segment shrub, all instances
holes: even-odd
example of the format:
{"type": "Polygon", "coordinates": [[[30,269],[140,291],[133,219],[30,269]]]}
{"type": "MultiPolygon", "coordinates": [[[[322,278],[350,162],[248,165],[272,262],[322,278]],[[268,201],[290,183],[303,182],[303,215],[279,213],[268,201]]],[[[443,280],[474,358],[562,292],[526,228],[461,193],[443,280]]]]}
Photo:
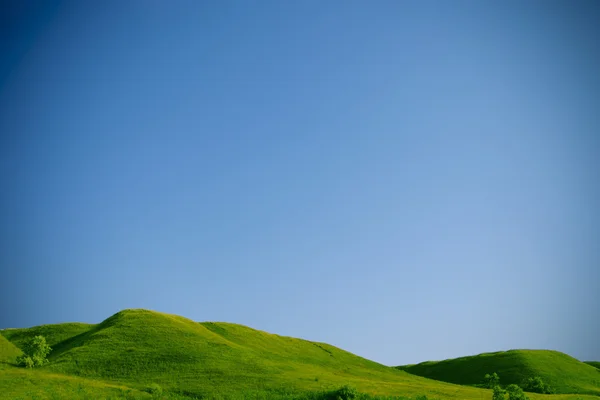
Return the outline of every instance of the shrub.
{"type": "Polygon", "coordinates": [[[490,375],[491,374],[486,374],[484,377],[485,387],[491,389],[498,385],[499,385],[499,377],[496,372],[495,372],[490,375]]]}
{"type": "Polygon", "coordinates": [[[492,400],[504,400],[505,398],[505,390],[504,390],[499,386],[497,385],[493,387],[493,395],[492,400]]]}
{"type": "Polygon", "coordinates": [[[356,399],[359,395],[359,393],[356,388],[353,387],[349,385],[344,385],[335,392],[335,398],[338,400],[349,400],[356,399]]]}
{"type": "Polygon", "coordinates": [[[17,363],[21,366],[23,366],[27,368],[31,368],[35,366],[41,366],[48,362],[47,357],[51,350],[50,346],[46,342],[45,337],[39,335],[26,342],[23,348],[23,354],[17,358],[17,363]]]}
{"type": "Polygon", "coordinates": [[[153,383],[147,388],[147,392],[153,395],[154,396],[159,396],[163,394],[163,390],[161,386],[155,383],[153,383]]]}
{"type": "Polygon", "coordinates": [[[525,394],[522,389],[522,388],[515,384],[511,384],[507,386],[506,391],[508,392],[509,396],[509,400],[529,400],[529,399],[525,394]]]}
{"type": "Polygon", "coordinates": [[[523,390],[530,392],[544,394],[552,394],[553,390],[546,384],[543,381],[539,376],[534,376],[536,377],[531,377],[526,380],[522,385],[523,390]]]}
{"type": "Polygon", "coordinates": [[[33,360],[31,357],[24,355],[22,355],[17,358],[17,362],[19,366],[22,366],[26,368],[33,368],[35,365],[33,360]]]}

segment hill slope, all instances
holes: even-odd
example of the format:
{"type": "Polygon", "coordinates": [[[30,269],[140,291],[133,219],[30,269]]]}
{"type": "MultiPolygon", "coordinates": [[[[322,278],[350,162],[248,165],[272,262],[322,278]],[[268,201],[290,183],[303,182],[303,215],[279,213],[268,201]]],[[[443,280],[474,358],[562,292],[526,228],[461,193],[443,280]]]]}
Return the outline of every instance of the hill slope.
{"type": "Polygon", "coordinates": [[[0,335],[0,363],[14,362],[17,356],[21,354],[21,350],[16,346],[4,337],[5,336],[0,335]]]}
{"type": "Polygon", "coordinates": [[[95,380],[49,373],[36,370],[29,370],[13,367],[0,369],[0,399],[20,400],[41,399],[138,399],[151,399],[151,396],[147,393],[121,385],[107,383],[95,380]]]}
{"type": "Polygon", "coordinates": [[[1,331],[1,335],[8,339],[18,347],[22,347],[24,343],[35,336],[40,335],[44,336],[47,342],[53,349],[63,341],[67,339],[90,330],[95,325],[82,323],[64,323],[62,324],[43,325],[30,328],[18,329],[9,329],[1,331]]]}
{"type": "Polygon", "coordinates": [[[585,363],[594,367],[598,369],[600,369],[600,362],[596,361],[585,361],[585,363]]]}
{"type": "Polygon", "coordinates": [[[481,383],[485,374],[496,372],[500,377],[500,383],[504,385],[512,383],[520,384],[524,379],[534,376],[539,376],[558,393],[585,393],[595,395],[600,395],[600,371],[593,367],[563,353],[546,350],[511,350],[502,352],[489,353],[434,362],[424,362],[419,364],[396,367],[412,374],[442,381],[465,385],[476,385],[481,383]]]}

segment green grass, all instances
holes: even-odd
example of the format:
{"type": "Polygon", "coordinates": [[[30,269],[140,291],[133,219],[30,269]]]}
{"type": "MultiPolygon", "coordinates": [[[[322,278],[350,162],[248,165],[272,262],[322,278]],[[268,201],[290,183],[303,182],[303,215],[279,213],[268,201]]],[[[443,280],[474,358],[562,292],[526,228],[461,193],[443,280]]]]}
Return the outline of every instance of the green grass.
{"type": "Polygon", "coordinates": [[[0,335],[0,364],[10,362],[14,362],[17,356],[18,356],[22,353],[20,349],[12,343],[2,335],[0,335]]]}
{"type": "Polygon", "coordinates": [[[539,376],[558,393],[582,393],[596,395],[600,395],[600,371],[589,365],[563,353],[547,350],[512,350],[503,352],[487,353],[478,355],[434,362],[426,362],[414,365],[401,366],[397,368],[416,375],[442,381],[466,385],[474,385],[481,384],[485,374],[496,372],[500,377],[500,382],[504,385],[513,383],[520,384],[528,377],[539,376]]]}
{"type": "Polygon", "coordinates": [[[585,363],[594,367],[598,369],[600,369],[600,362],[596,361],[585,361],[585,363]]]}
{"type": "MultiPolygon", "coordinates": [[[[61,324],[0,331],[0,355],[14,358],[25,341],[34,335],[43,334],[53,349],[46,366],[29,371],[6,363],[0,370],[0,399],[27,398],[127,398],[136,399],[151,398],[146,392],[153,385],[160,385],[165,396],[155,398],[178,399],[188,398],[302,400],[335,400],[334,390],[349,383],[365,395],[364,399],[407,399],[426,394],[429,399],[491,399],[491,391],[473,387],[456,385],[424,378],[370,361],[327,344],[276,335],[235,324],[211,322],[198,323],[182,317],[145,310],[123,310],[99,324],[61,324]]],[[[532,400],[546,398],[554,400],[599,399],[591,396],[552,396],[532,395],[532,400]]]]}
{"type": "Polygon", "coordinates": [[[112,399],[151,399],[150,394],[121,385],[116,385],[94,380],[49,373],[45,371],[35,370],[27,370],[23,368],[12,367],[0,369],[0,398],[5,399],[112,399]]]}

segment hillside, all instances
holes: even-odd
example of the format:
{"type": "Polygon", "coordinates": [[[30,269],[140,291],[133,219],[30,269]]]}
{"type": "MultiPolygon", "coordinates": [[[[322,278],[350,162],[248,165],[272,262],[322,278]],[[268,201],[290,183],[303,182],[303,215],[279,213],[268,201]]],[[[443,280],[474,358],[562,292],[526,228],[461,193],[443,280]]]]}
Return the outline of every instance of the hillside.
{"type": "Polygon", "coordinates": [[[0,364],[2,363],[11,362],[15,360],[17,356],[21,354],[21,352],[18,347],[5,338],[4,336],[0,335],[0,364]]]}
{"type": "Polygon", "coordinates": [[[596,361],[585,361],[585,363],[594,367],[598,369],[600,369],[600,362],[596,361]]]}
{"type": "Polygon", "coordinates": [[[11,342],[18,347],[20,347],[28,340],[35,336],[40,335],[44,336],[48,344],[54,349],[63,341],[79,334],[86,332],[95,325],[80,323],[64,323],[62,324],[43,325],[35,327],[20,329],[10,329],[1,331],[0,333],[11,342]]]}
{"type": "MultiPolygon", "coordinates": [[[[61,324],[0,331],[6,353],[14,355],[16,347],[23,344],[26,339],[42,333],[53,348],[48,365],[30,371],[5,363],[0,372],[0,399],[29,398],[112,398],[148,398],[145,392],[153,383],[162,386],[169,399],[216,398],[306,399],[307,393],[323,393],[350,383],[362,392],[374,395],[415,397],[424,394],[433,399],[491,399],[491,391],[472,387],[456,385],[424,378],[362,358],[330,345],[271,334],[240,325],[215,322],[198,323],[182,317],[145,310],[124,310],[97,324],[61,324]]],[[[591,396],[555,395],[552,400],[599,399],[591,396]]],[[[531,395],[532,400],[547,398],[547,396],[531,395]]]]}
{"type": "Polygon", "coordinates": [[[14,368],[0,368],[0,399],[21,400],[40,399],[132,399],[151,399],[150,395],[141,391],[122,385],[106,383],[101,381],[50,373],[39,370],[30,370],[14,368]]]}
{"type": "Polygon", "coordinates": [[[534,376],[539,376],[558,393],[583,393],[595,395],[600,395],[600,371],[593,367],[563,353],[546,350],[512,350],[502,352],[486,353],[474,356],[464,357],[435,362],[431,361],[418,364],[396,367],[400,369],[415,375],[452,383],[464,385],[481,385],[484,374],[496,372],[500,377],[500,383],[504,385],[512,383],[520,384],[524,379],[534,376]]]}

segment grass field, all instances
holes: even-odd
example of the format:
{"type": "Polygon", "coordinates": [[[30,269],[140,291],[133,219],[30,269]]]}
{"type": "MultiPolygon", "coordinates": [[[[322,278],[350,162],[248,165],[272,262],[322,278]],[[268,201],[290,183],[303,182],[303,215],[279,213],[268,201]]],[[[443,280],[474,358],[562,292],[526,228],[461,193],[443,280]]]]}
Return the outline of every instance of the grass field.
{"type": "Polygon", "coordinates": [[[489,353],[441,361],[424,362],[416,365],[401,366],[397,368],[413,374],[442,381],[466,385],[480,385],[484,374],[496,372],[500,377],[501,384],[520,383],[528,377],[539,376],[558,393],[582,393],[600,395],[600,370],[560,352],[547,350],[509,350],[511,351],[489,353]]]}
{"type": "MultiPolygon", "coordinates": [[[[0,331],[0,399],[28,398],[53,399],[73,398],[130,399],[156,398],[175,399],[208,398],[305,399],[335,399],[335,390],[348,384],[373,398],[390,398],[403,399],[426,395],[431,399],[491,399],[491,391],[478,388],[447,383],[421,377],[362,358],[327,344],[280,336],[234,324],[211,322],[198,323],[182,317],[145,310],[124,310],[97,324],[61,324],[0,331]],[[44,335],[52,348],[47,365],[30,370],[15,366],[14,361],[25,341],[38,334],[44,335]],[[153,385],[163,389],[162,395],[148,393],[153,385]]],[[[555,400],[600,399],[594,396],[578,395],[531,395],[532,399],[545,398],[555,400]]],[[[588,365],[582,364],[594,371],[600,372],[588,365]]]]}

